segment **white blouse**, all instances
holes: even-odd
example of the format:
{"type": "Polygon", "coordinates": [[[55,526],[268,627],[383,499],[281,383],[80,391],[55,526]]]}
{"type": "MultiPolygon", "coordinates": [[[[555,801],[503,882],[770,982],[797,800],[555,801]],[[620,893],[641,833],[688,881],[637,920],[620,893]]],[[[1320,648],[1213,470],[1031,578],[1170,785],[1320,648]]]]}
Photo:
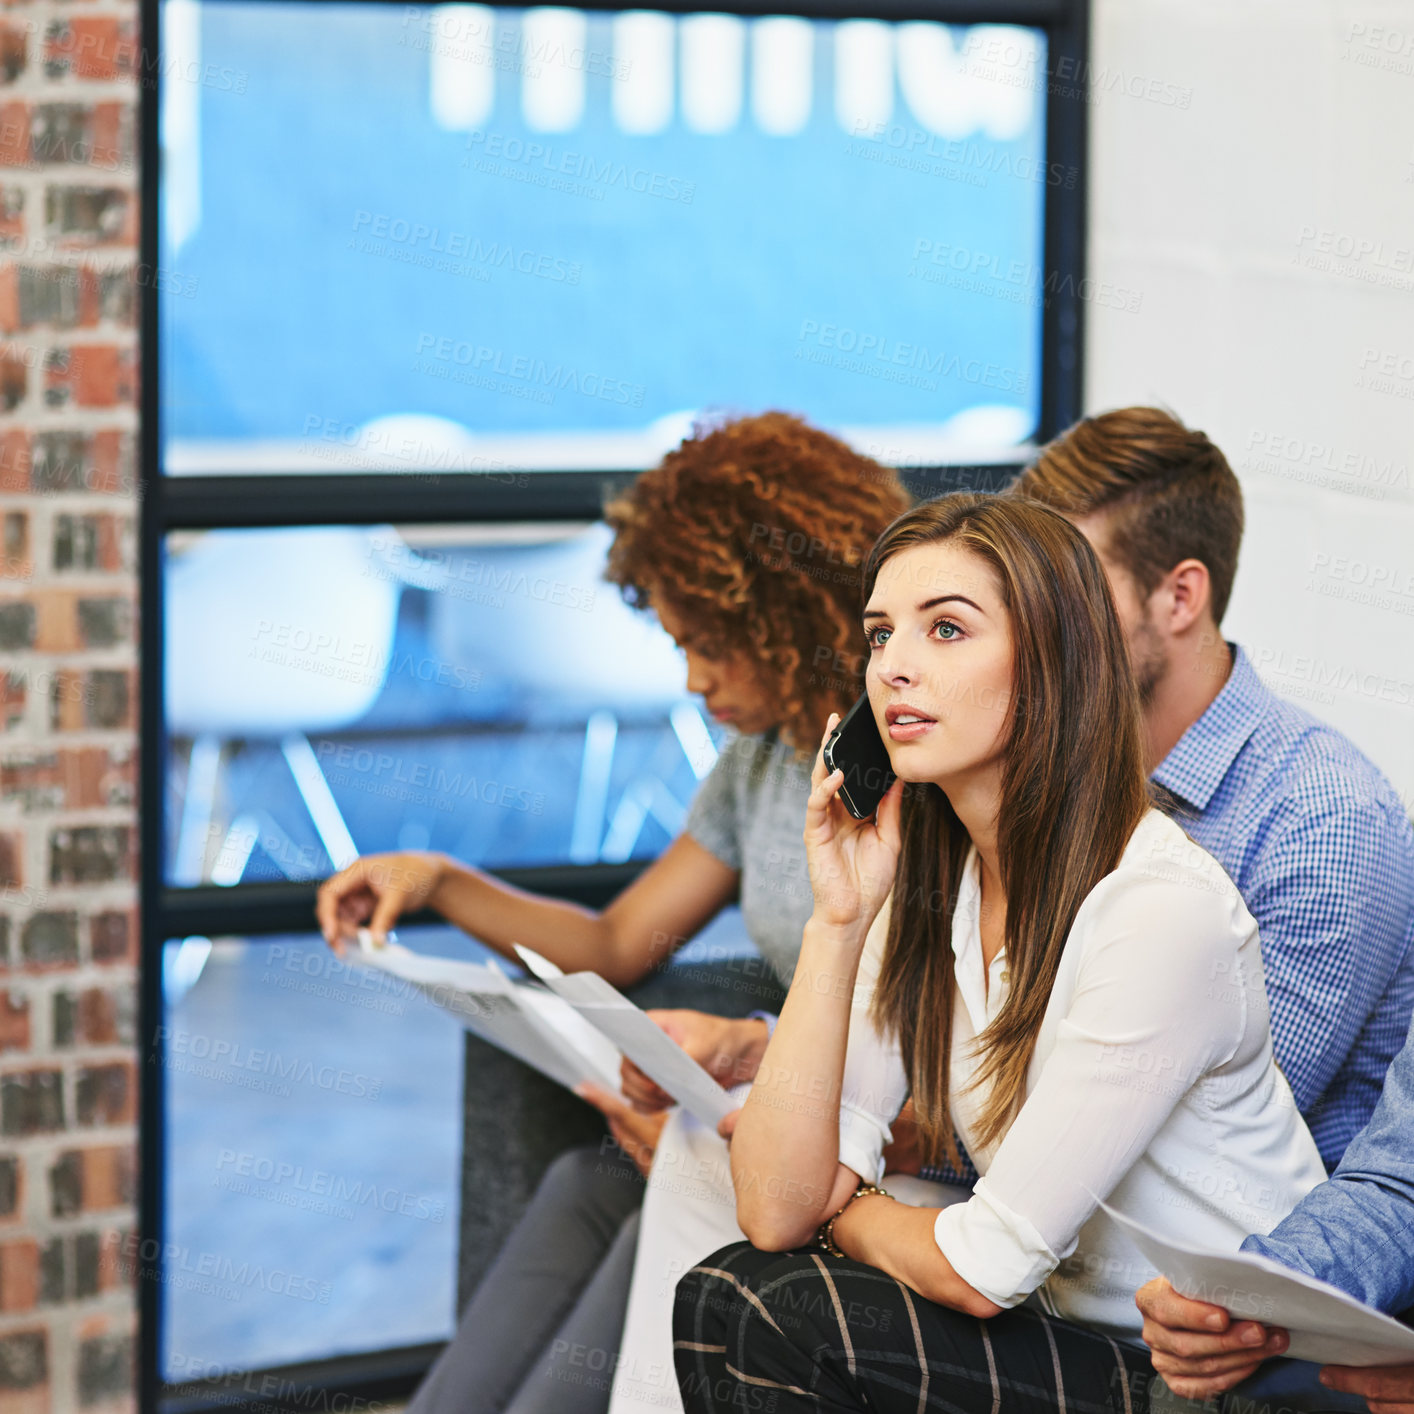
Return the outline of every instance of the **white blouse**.
{"type": "MultiPolygon", "coordinates": [[[[1005,951],[995,957],[985,983],[979,922],[980,868],[975,848],[967,863],[952,927],[956,985],[950,1074],[953,1120],[981,1178],[969,1199],[940,1211],[934,1228],[938,1245],[961,1277],[1000,1307],[1016,1306],[1033,1292],[1050,1313],[1129,1335],[1141,1327],[1132,1294],[1156,1273],[1096,1203],[1096,1198],[1167,1236],[1234,1253],[1248,1233],[1267,1233],[1326,1175],[1319,1153],[1273,1056],[1257,926],[1223,867],[1160,812],[1152,809],[1136,828],[1116,868],[1088,893],[1069,932],[1028,1073],[1025,1101],[1003,1138],[984,1148],[975,1140],[980,1097],[965,1088],[978,1069],[970,1045],[998,1012],[1008,992],[1005,951]]],[[[888,903],[869,932],[856,984],[841,1107],[841,1162],[874,1182],[880,1177],[881,1151],[908,1088],[897,1041],[881,1038],[868,1016],[888,926],[888,903]]]]}

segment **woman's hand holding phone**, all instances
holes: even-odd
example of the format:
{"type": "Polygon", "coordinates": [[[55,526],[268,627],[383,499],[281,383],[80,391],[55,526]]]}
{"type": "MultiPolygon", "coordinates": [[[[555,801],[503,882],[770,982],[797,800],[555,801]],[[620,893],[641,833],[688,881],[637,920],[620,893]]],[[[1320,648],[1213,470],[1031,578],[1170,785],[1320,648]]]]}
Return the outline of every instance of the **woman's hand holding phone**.
{"type": "Polygon", "coordinates": [[[804,838],[814,899],[813,922],[832,929],[858,931],[861,942],[892,888],[900,849],[900,819],[903,782],[895,780],[883,798],[872,820],[856,820],[836,797],[844,778],[843,771],[828,772],[824,760],[824,745],[840,716],[834,712],[829,718],[812,773],[812,789],[807,804],[804,838]]]}

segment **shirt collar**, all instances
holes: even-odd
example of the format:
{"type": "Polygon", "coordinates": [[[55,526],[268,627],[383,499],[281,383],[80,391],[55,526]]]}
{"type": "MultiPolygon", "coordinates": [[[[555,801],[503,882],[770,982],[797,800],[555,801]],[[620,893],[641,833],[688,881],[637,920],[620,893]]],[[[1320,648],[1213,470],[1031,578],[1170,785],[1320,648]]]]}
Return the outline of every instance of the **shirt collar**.
{"type": "Polygon", "coordinates": [[[981,873],[980,856],[973,845],[965,863],[954,908],[951,943],[954,955],[954,977],[958,996],[968,1013],[974,1032],[980,1033],[996,1015],[1005,999],[1007,987],[1003,979],[1007,965],[1004,946],[994,959],[989,974],[985,976],[980,931],[981,873]]]}
{"type": "Polygon", "coordinates": [[[1200,812],[1205,809],[1267,709],[1271,695],[1238,645],[1229,643],[1233,664],[1225,685],[1203,714],[1192,723],[1152,775],[1152,780],[1200,812]]]}
{"type": "Polygon", "coordinates": [[[979,916],[980,912],[980,856],[974,844],[970,849],[963,868],[953,912],[951,943],[954,955],[959,958],[974,944],[980,954],[979,916]]]}

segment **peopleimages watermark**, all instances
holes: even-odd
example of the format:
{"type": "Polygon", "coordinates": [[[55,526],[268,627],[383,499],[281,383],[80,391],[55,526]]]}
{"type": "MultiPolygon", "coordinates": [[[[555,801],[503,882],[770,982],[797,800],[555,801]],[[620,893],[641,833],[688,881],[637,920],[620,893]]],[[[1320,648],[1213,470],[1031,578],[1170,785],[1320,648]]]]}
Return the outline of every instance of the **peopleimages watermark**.
{"type": "Polygon", "coordinates": [[[857,120],[852,124],[844,155],[858,157],[892,167],[959,181],[963,184],[984,188],[993,174],[1069,190],[1075,188],[1080,168],[1009,150],[1010,146],[973,139],[945,138],[930,130],[893,123],[857,120]]]}
{"type": "Polygon", "coordinates": [[[132,264],[131,252],[120,250],[85,250],[79,259],[74,248],[41,232],[20,237],[0,238],[0,251],[15,261],[44,262],[43,278],[47,281],[77,282],[87,274],[98,278],[129,273],[140,288],[150,285],[165,293],[189,296],[194,294],[199,280],[197,276],[183,276],[165,267],[144,262],[132,264]]]}
{"type": "Polygon", "coordinates": [[[755,522],[750,531],[746,562],[777,570],[788,568],[799,570],[818,582],[852,584],[858,581],[863,555],[859,548],[846,542],[806,536],[804,532],[755,522]]]}
{"type": "Polygon", "coordinates": [[[620,59],[608,51],[565,42],[550,34],[527,34],[525,27],[499,23],[491,10],[480,7],[405,6],[400,46],[460,59],[474,65],[537,77],[545,67],[557,67],[624,82],[632,75],[632,61],[620,59]]]}
{"type": "MultiPolygon", "coordinates": [[[[155,88],[159,77],[163,83],[184,82],[213,90],[244,94],[248,88],[249,72],[182,55],[166,46],[143,45],[135,33],[104,34],[89,30],[75,37],[65,19],[50,19],[43,28],[43,44],[50,50],[45,59],[46,66],[63,63],[85,71],[107,66],[136,77],[142,87],[155,88]]],[[[41,25],[31,18],[7,18],[7,26],[21,30],[37,46],[41,36],[41,25]]]]}
{"type": "Polygon", "coordinates": [[[1305,268],[1363,282],[1405,291],[1414,290],[1414,246],[1393,245],[1382,238],[1305,225],[1299,231],[1297,246],[1291,262],[1305,268]]]}
{"type": "Polygon", "coordinates": [[[1384,25],[1352,22],[1346,35],[1346,47],[1342,57],[1361,66],[1375,68],[1390,72],[1414,75],[1414,29],[1400,30],[1384,25]]]}
{"type": "Polygon", "coordinates": [[[64,164],[72,168],[82,166],[98,172],[128,174],[137,171],[138,161],[136,154],[117,144],[98,144],[86,136],[74,136],[61,129],[50,129],[37,117],[32,124],[10,121],[0,122],[0,147],[13,154],[28,149],[24,159],[7,161],[7,169],[37,172],[48,166],[64,164]]]}
{"type": "Polygon", "coordinates": [[[1330,661],[1322,656],[1288,652],[1283,649],[1257,647],[1248,649],[1248,655],[1258,673],[1272,682],[1274,690],[1285,695],[1311,697],[1326,703],[1333,702],[1336,691],[1391,705],[1407,707],[1414,705],[1414,679],[1391,676],[1387,673],[1330,661]]]}
{"type": "Polygon", "coordinates": [[[478,454],[471,455],[442,441],[426,439],[404,429],[372,427],[312,413],[305,418],[301,451],[344,467],[381,471],[417,468],[416,480],[434,480],[443,471],[524,489],[532,483],[528,469],[478,454]]]}
{"type": "Polygon", "coordinates": [[[1411,485],[1407,463],[1352,451],[1342,452],[1325,443],[1277,432],[1257,430],[1249,434],[1241,469],[1275,475],[1293,481],[1321,486],[1379,500],[1395,490],[1408,491],[1411,485]]]}
{"type": "Polygon", "coordinates": [[[1414,617],[1414,568],[1375,561],[1316,552],[1308,569],[1305,591],[1324,597],[1414,617]]]}
{"type": "Polygon", "coordinates": [[[604,158],[507,133],[477,129],[469,135],[461,166],[484,174],[502,176],[596,200],[604,200],[610,189],[691,205],[697,184],[682,177],[628,164],[617,158],[604,158]]]}
{"type": "Polygon", "coordinates": [[[242,95],[247,92],[249,75],[247,71],[169,53],[162,56],[154,45],[150,50],[144,48],[141,63],[140,83],[142,87],[155,88],[159,74],[164,86],[176,82],[185,82],[205,89],[242,95]]]}
{"type": "Polygon", "coordinates": [[[383,1414],[394,1407],[381,1401],[330,1390],[327,1385],[302,1383],[285,1375],[222,1365],[208,1358],[174,1351],[166,1354],[166,1365],[174,1376],[172,1394],[200,1393],[206,1402],[215,1405],[238,1404],[246,1414],[287,1414],[290,1407],[302,1408],[306,1406],[323,1414],[383,1414]]]}
{"type": "Polygon", "coordinates": [[[425,332],[418,335],[413,371],[527,398],[542,403],[552,403],[559,392],[568,391],[590,399],[641,408],[645,395],[645,387],[616,377],[528,354],[499,349],[465,340],[425,332]]]}
{"type": "MultiPolygon", "coordinates": [[[[375,969],[344,962],[327,948],[291,948],[276,944],[269,949],[268,965],[260,977],[261,984],[326,1000],[331,1000],[387,1015],[401,1016],[406,1013],[408,1000],[420,994],[414,984],[375,969]]],[[[305,870],[306,878],[314,871],[305,870]]]]}
{"type": "Polygon", "coordinates": [[[558,283],[579,284],[583,263],[499,241],[487,242],[467,231],[445,230],[438,226],[360,209],[355,212],[348,249],[418,265],[438,272],[489,280],[492,270],[501,269],[558,283]]]}
{"type": "Polygon", "coordinates": [[[1026,374],[989,361],[944,350],[934,352],[925,345],[894,339],[880,331],[869,332],[807,318],[801,322],[795,357],[879,379],[936,391],[938,378],[952,378],[998,391],[1025,394],[1028,381],[1026,374]]]}
{"type": "Polygon", "coordinates": [[[1095,104],[1105,95],[1125,96],[1183,110],[1191,106],[1193,88],[1163,79],[1102,65],[1066,54],[1053,54],[1006,30],[990,26],[969,31],[959,50],[969,76],[986,79],[1010,87],[1021,87],[1095,104]]]}
{"type": "Polygon", "coordinates": [[[494,591],[495,607],[504,607],[504,600],[499,596],[524,596],[538,601],[587,613],[592,612],[596,598],[596,588],[541,575],[532,575],[503,563],[479,560],[463,554],[431,548],[417,552],[397,535],[386,538],[374,536],[370,543],[365,573],[397,575],[400,561],[422,573],[432,568],[444,576],[446,582],[437,592],[460,598],[474,598],[478,602],[486,602],[482,590],[494,591]]]}
{"type": "Polygon", "coordinates": [[[469,799],[521,812],[543,815],[545,800],[544,793],[456,770],[450,771],[421,762],[408,763],[403,757],[348,743],[326,741],[320,743],[317,754],[326,775],[335,784],[351,784],[353,777],[362,776],[373,782],[425,791],[429,799],[446,802],[436,808],[449,810],[469,799]]]}
{"type": "Polygon", "coordinates": [[[176,1028],[157,1026],[154,1041],[165,1044],[165,1063],[171,1069],[287,1098],[292,1093],[291,1082],[355,1098],[377,1100],[381,1094],[381,1078],[299,1057],[287,1057],[280,1052],[176,1028]]]}
{"type": "Polygon", "coordinates": [[[1414,355],[1396,353],[1367,347],[1362,353],[1353,386],[1374,392],[1414,401],[1414,355]]]}
{"type": "Polygon", "coordinates": [[[367,686],[381,683],[390,677],[405,676],[420,682],[452,687],[471,693],[479,689],[482,673],[477,670],[426,655],[418,656],[406,650],[396,653],[371,641],[346,639],[341,635],[286,622],[259,620],[247,657],[262,663],[367,686]]]}
{"type": "Polygon", "coordinates": [[[441,1224],[447,1211],[444,1201],[360,1179],[351,1179],[336,1173],[246,1151],[224,1148],[218,1152],[215,1187],[349,1220],[360,1207],[441,1224]]]}
{"type": "Polygon", "coordinates": [[[238,1261],[222,1253],[194,1251],[184,1244],[139,1238],[137,1234],[111,1232],[105,1235],[104,1246],[117,1249],[117,1266],[124,1276],[134,1276],[233,1301],[241,1300],[245,1291],[254,1289],[317,1304],[329,1305],[332,1283],[293,1272],[281,1266],[267,1266],[246,1258],[238,1261]]]}
{"type": "Polygon", "coordinates": [[[1036,308],[1048,307],[1053,296],[1069,296],[1109,309],[1138,312],[1143,304],[1142,292],[1085,277],[1077,279],[1073,273],[1048,272],[1026,260],[1006,259],[993,252],[975,250],[949,242],[920,237],[915,240],[909,277],[1036,308]]]}

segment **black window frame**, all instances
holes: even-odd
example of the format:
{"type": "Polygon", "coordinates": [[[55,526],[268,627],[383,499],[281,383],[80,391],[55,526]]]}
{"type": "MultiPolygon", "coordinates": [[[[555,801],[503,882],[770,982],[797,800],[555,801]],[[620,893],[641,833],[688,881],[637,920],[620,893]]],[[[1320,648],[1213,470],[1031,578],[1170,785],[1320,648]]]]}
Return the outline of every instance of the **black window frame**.
{"type": "MultiPolygon", "coordinates": [[[[165,476],[162,467],[158,280],[141,281],[141,394],[139,438],[140,564],[139,874],[141,1079],[139,1253],[161,1252],[166,1186],[162,950],[167,939],[211,932],[256,937],[312,930],[315,884],[171,887],[164,881],[165,728],[163,718],[163,559],[165,538],[172,531],[331,524],[430,524],[600,519],[606,493],[632,482],[636,472],[537,472],[527,487],[469,473],[409,477],[397,473],[165,476]],[[338,515],[330,517],[330,487],[338,482],[338,515]]],[[[1081,416],[1084,330],[1082,287],[1086,241],[1089,0],[819,0],[665,3],[646,6],[668,14],[792,15],[812,19],[926,20],[958,25],[1013,24],[1038,28],[1047,35],[1045,168],[1066,178],[1044,186],[1043,263],[1048,287],[1042,313],[1039,443],[1054,436],[1081,416]]],[[[371,1352],[181,1384],[164,1382],[159,1362],[163,1288],[160,1268],[139,1262],[138,1401],[144,1414],[203,1414],[207,1411],[358,1410],[372,1401],[406,1396],[442,1347],[439,1343],[371,1352]]],[[[159,262],[161,49],[159,0],[141,0],[143,56],[140,97],[141,201],[140,261],[151,271],[159,262]]],[[[643,869],[640,863],[498,871],[507,882],[592,906],[605,904],[643,869]]],[[[997,489],[1020,468],[1005,463],[907,468],[905,482],[919,499],[961,486],[997,489]]],[[[616,11],[623,0],[575,0],[580,10],[616,11]]],[[[426,912],[408,922],[441,921],[426,912]]]]}

